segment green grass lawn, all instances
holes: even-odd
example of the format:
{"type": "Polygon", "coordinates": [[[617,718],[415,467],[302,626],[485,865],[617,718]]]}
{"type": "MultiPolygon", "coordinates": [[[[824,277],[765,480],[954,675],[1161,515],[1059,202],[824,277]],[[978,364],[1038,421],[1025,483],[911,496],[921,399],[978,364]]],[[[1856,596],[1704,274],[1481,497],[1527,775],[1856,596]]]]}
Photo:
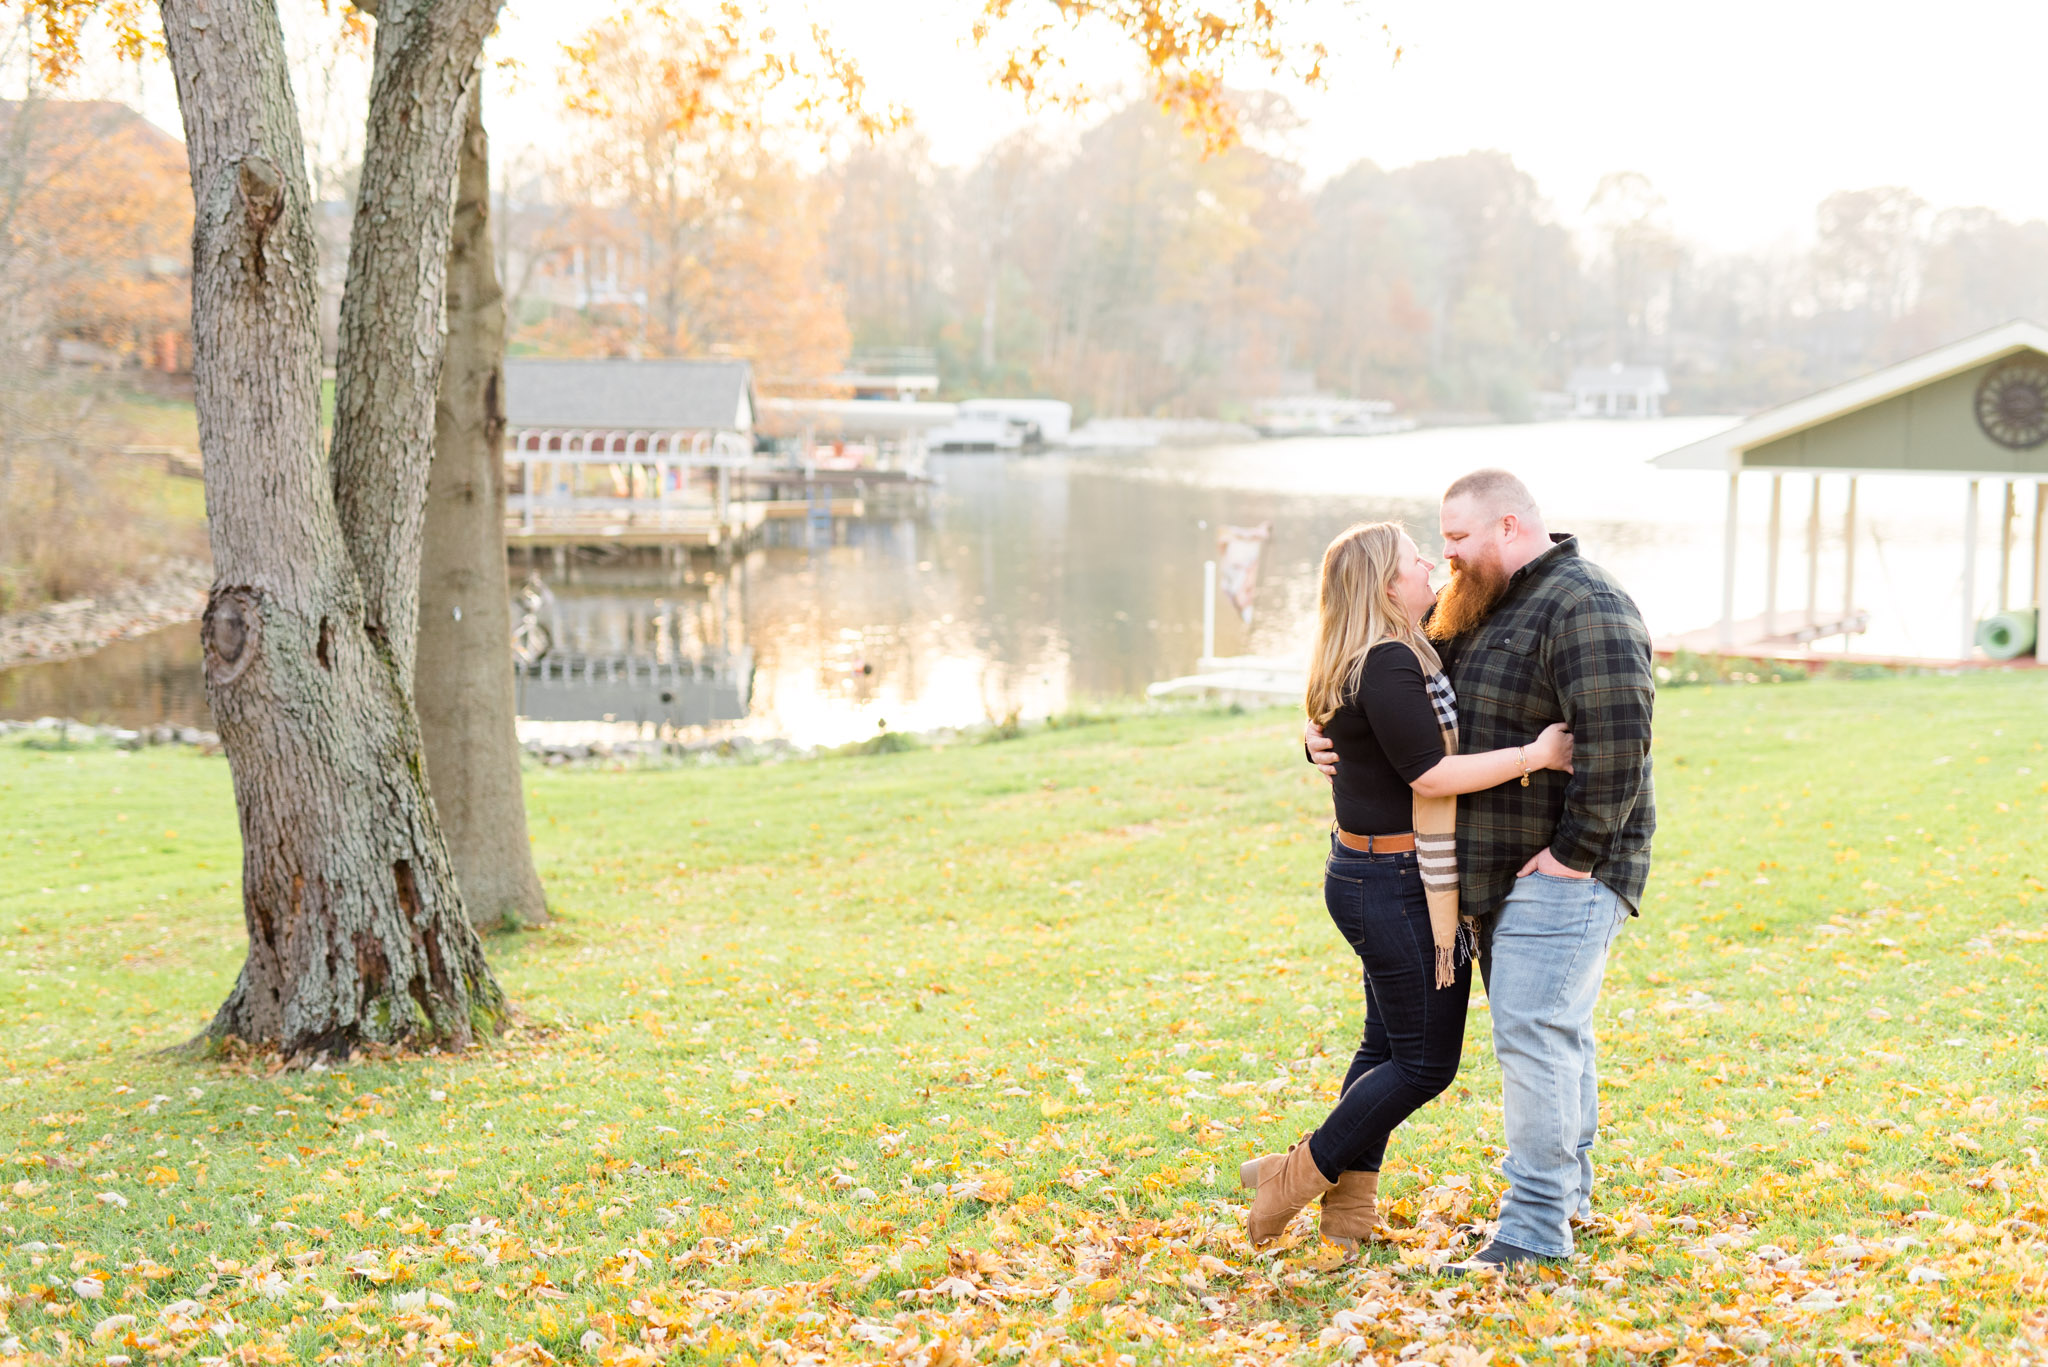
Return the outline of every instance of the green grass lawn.
{"type": "Polygon", "coordinates": [[[191,401],[153,392],[123,377],[91,373],[33,379],[26,403],[47,422],[70,432],[79,447],[68,454],[30,444],[11,455],[13,473],[0,514],[0,613],[34,610],[53,600],[101,596],[161,573],[160,561],[206,555],[205,494],[200,480],[171,476],[161,455],[123,454],[124,446],[197,448],[196,414],[191,401]]]}
{"type": "Polygon", "coordinates": [[[138,444],[174,446],[195,452],[199,447],[196,408],[191,399],[152,392],[114,380],[96,377],[93,381],[79,387],[86,392],[97,392],[106,406],[105,416],[128,440],[138,444]]]}
{"type": "Polygon", "coordinates": [[[359,1061],[309,1073],[157,1056],[203,1027],[242,957],[237,838],[226,764],[187,752],[0,751],[0,1360],[424,1360],[1045,1362],[1482,1361],[2008,1361],[2047,1341],[2048,941],[2048,675],[1669,690],[1659,702],[1659,857],[1642,917],[1621,934],[1600,1008],[1605,1118],[1597,1217],[1574,1264],[1506,1285],[1444,1282],[1425,1270],[1499,1194],[1498,1078],[1478,1004],[1459,1082],[1395,1137],[1385,1181],[1393,1240],[1348,1261],[1311,1233],[1257,1257],[1243,1242],[1236,1164],[1309,1128],[1330,1102],[1359,1028],[1355,967],[1320,906],[1327,793],[1302,763],[1288,714],[1133,716],[996,743],[758,767],[533,773],[531,827],[558,923],[490,947],[526,1025],[473,1055],[359,1061]]]}
{"type": "MultiPolygon", "coordinates": [[[[196,410],[190,398],[176,398],[115,383],[101,391],[108,422],[125,444],[176,447],[193,453],[199,449],[196,410]]],[[[195,529],[194,546],[204,549],[205,502],[201,480],[169,476],[160,460],[152,458],[136,462],[117,476],[125,483],[123,505],[130,509],[152,513],[169,522],[195,529]]]]}

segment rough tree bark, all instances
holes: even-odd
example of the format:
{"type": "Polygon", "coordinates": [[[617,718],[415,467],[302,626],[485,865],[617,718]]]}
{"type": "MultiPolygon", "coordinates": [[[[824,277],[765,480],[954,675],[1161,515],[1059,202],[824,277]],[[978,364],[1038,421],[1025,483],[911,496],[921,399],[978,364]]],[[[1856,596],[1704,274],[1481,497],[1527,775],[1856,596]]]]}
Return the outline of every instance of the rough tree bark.
{"type": "Polygon", "coordinates": [[[330,461],[336,507],[365,592],[368,630],[385,641],[409,692],[415,661],[421,544],[439,379],[444,353],[444,302],[456,171],[483,39],[493,25],[500,0],[382,0],[358,7],[378,16],[367,134],[338,329],[335,423],[330,461]]]}
{"type": "Polygon", "coordinates": [[[244,849],[243,895],[250,954],[208,1034],[271,1044],[288,1054],[346,1050],[359,1042],[464,1045],[500,1024],[506,1007],[465,913],[428,789],[409,689],[418,546],[440,346],[439,321],[455,159],[469,84],[497,0],[386,0],[378,27],[364,177],[344,309],[339,424],[330,469],[320,444],[314,246],[303,147],[275,6],[265,0],[161,0],[163,27],[180,101],[195,197],[193,296],[194,376],[216,582],[201,626],[207,687],[232,770],[244,849]]]}
{"type": "Polygon", "coordinates": [[[480,929],[527,927],[550,919],[528,839],[516,732],[504,531],[503,358],[506,323],[490,232],[488,150],[479,86],[471,91],[460,155],[447,282],[447,352],[441,375],[423,535],[416,698],[430,784],[471,922],[480,929]]]}

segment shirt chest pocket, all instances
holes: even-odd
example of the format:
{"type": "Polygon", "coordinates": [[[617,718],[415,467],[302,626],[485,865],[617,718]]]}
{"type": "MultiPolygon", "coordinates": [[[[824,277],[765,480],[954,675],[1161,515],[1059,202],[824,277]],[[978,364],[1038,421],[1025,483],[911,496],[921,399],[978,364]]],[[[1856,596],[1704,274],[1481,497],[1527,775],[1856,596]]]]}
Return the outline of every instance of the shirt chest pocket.
{"type": "Polygon", "coordinates": [[[1543,672],[1540,654],[1541,638],[1535,630],[1525,625],[1496,628],[1486,634],[1484,667],[1493,692],[1502,703],[1519,710],[1524,716],[1546,724],[1560,717],[1555,692],[1543,672]]]}
{"type": "Polygon", "coordinates": [[[1526,658],[1535,655],[1539,642],[1536,632],[1526,627],[1511,627],[1498,630],[1490,634],[1489,649],[1506,652],[1500,659],[1519,657],[1526,658]]]}

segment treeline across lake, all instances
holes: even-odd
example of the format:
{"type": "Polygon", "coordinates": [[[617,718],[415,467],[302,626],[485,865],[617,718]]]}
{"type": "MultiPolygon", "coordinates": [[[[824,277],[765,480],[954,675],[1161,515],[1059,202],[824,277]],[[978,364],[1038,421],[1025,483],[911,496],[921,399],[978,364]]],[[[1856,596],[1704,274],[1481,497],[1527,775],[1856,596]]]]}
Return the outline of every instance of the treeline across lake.
{"type": "Polygon", "coordinates": [[[915,135],[857,151],[833,172],[832,278],[841,286],[854,344],[932,347],[952,387],[1061,393],[1097,411],[1208,415],[1305,377],[1332,394],[1394,400],[1406,408],[1524,417],[1576,367],[1621,361],[1665,366],[1676,412],[1747,412],[2019,316],[2048,317],[2048,222],[2015,223],[1988,209],[1935,210],[1905,188],[1837,192],[1820,203],[1804,246],[1721,254],[1690,246],[1652,183],[1636,173],[1606,176],[1589,205],[1553,205],[1507,154],[1485,150],[1389,169],[1364,159],[1318,185],[1296,164],[1252,143],[1208,160],[1149,106],[1113,112],[1066,147],[1018,136],[963,172],[934,167],[915,135]]]}
{"type": "Polygon", "coordinates": [[[595,27],[564,68],[575,150],[553,166],[512,164],[501,178],[500,252],[515,313],[514,350],[576,354],[747,354],[768,387],[812,382],[853,355],[907,347],[934,354],[947,394],[1038,393],[1070,398],[1085,415],[1235,416],[1254,398],[1310,387],[1342,396],[1391,399],[1410,411],[1525,418],[1580,365],[1661,364],[1673,383],[1669,412],[1750,411],[2020,315],[2048,316],[2048,222],[2015,223],[1986,208],[1936,209],[1902,187],[1848,190],[1825,197],[1810,224],[1785,224],[1785,246],[1731,255],[1692,246],[1650,179],[1625,170],[1605,177],[1587,203],[1554,204],[1506,153],[1482,150],[1390,169],[1365,158],[1319,184],[1283,152],[1297,117],[1277,95],[1243,97],[1240,144],[1213,157],[1149,102],[1110,107],[1076,132],[1020,131],[965,168],[939,165],[916,127],[843,139],[839,156],[813,170],[803,135],[759,117],[704,120],[702,108],[743,102],[743,89],[678,91],[663,72],[711,72],[703,33],[685,24],[626,19],[595,27]]]}

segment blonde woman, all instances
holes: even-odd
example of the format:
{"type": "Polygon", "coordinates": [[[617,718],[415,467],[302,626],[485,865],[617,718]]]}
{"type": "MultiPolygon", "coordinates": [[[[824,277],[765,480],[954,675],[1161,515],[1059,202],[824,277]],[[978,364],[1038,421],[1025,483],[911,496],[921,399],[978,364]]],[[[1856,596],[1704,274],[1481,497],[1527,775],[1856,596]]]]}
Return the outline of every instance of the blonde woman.
{"type": "Polygon", "coordinates": [[[1363,1035],[1337,1103],[1322,1124],[1283,1154],[1262,1155],[1242,1165],[1241,1181],[1256,1190],[1247,1222],[1255,1245],[1280,1235],[1295,1214],[1320,1196],[1323,1237],[1350,1248],[1370,1237],[1376,1221],[1379,1170],[1391,1130],[1450,1085],[1458,1069],[1470,984],[1469,937],[1461,953],[1454,838],[1455,796],[1524,780],[1532,770],[1571,768],[1572,739],[1561,724],[1549,726],[1526,745],[1470,755],[1457,755],[1455,697],[1421,625],[1435,600],[1428,580],[1433,567],[1398,523],[1355,524],[1330,543],[1322,562],[1316,635],[1305,700],[1307,713],[1336,744],[1335,817],[1325,881],[1325,904],[1338,929],[1363,963],[1366,1010],[1363,1035]]]}

